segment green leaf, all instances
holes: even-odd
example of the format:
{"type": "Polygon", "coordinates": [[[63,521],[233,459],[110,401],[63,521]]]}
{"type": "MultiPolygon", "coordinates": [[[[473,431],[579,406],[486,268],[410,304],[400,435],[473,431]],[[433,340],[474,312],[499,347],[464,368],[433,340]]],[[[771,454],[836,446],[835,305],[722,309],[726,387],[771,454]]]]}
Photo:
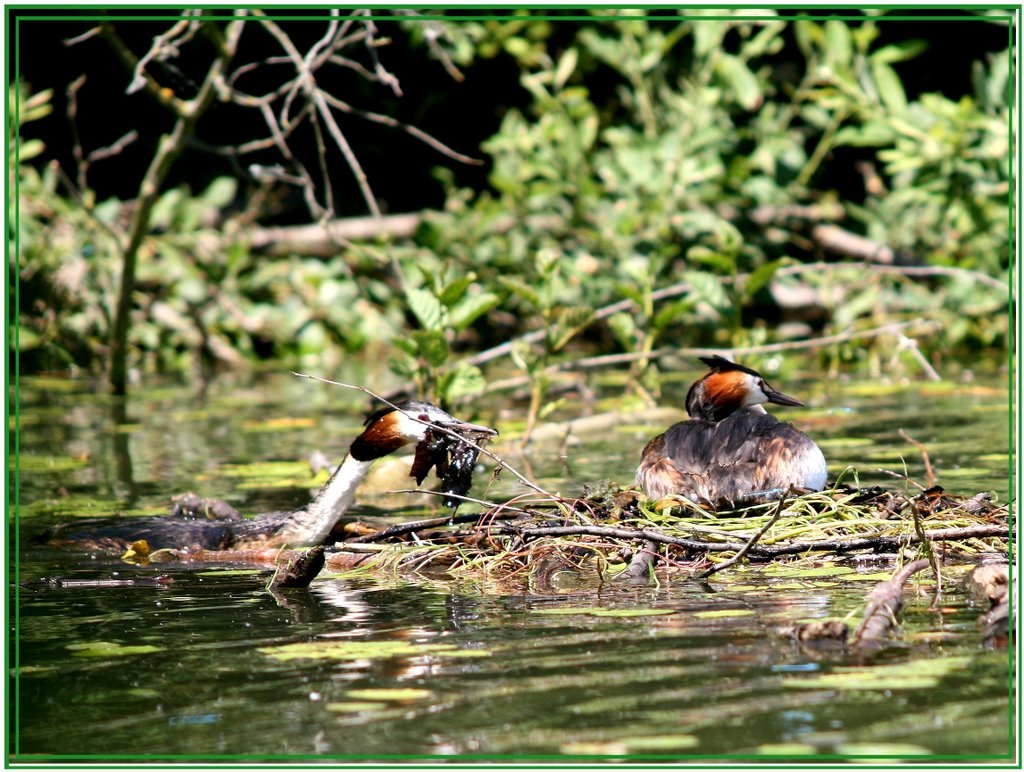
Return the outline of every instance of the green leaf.
{"type": "Polygon", "coordinates": [[[351,661],[368,659],[373,660],[398,656],[422,656],[455,648],[454,644],[435,644],[401,640],[388,640],[378,641],[354,639],[350,640],[318,640],[258,648],[259,652],[279,661],[306,660],[328,660],[351,661]]]}
{"type": "Polygon", "coordinates": [[[434,367],[439,367],[447,361],[449,354],[449,349],[447,341],[443,333],[438,330],[418,330],[412,332],[412,337],[416,344],[418,353],[428,364],[434,367]]]}
{"type": "Polygon", "coordinates": [[[687,250],[686,256],[688,262],[699,263],[716,269],[721,273],[732,273],[735,268],[735,262],[732,258],[706,246],[698,244],[687,250]]]}
{"type": "Polygon", "coordinates": [[[875,60],[871,66],[873,79],[882,101],[889,110],[898,113],[905,112],[907,105],[906,95],[899,77],[893,68],[883,62],[875,60]]]}
{"type": "Polygon", "coordinates": [[[673,609],[629,608],[577,607],[552,607],[554,608],[536,609],[532,613],[544,615],[586,615],[606,617],[632,617],[669,615],[677,612],[673,609]]]}
{"type": "Polygon", "coordinates": [[[528,373],[532,373],[537,366],[540,360],[532,350],[529,344],[521,339],[517,339],[513,343],[510,353],[511,358],[516,367],[528,373]]]}
{"type": "Polygon", "coordinates": [[[756,612],[752,609],[724,609],[720,610],[711,610],[694,612],[692,616],[703,619],[724,618],[729,618],[754,615],[756,612]]]}
{"type": "Polygon", "coordinates": [[[417,346],[412,340],[402,337],[404,338],[393,338],[391,342],[392,344],[407,354],[414,356],[417,352],[417,346]]]}
{"type": "Polygon", "coordinates": [[[824,50],[826,59],[834,68],[845,70],[850,67],[852,59],[852,41],[850,31],[845,22],[837,20],[827,20],[824,25],[824,50]]]}
{"type": "Polygon", "coordinates": [[[651,323],[651,327],[655,332],[660,333],[670,325],[678,320],[686,314],[692,307],[692,301],[689,299],[682,299],[662,306],[655,315],[651,323]]]}
{"type": "Polygon", "coordinates": [[[928,43],[921,39],[910,39],[881,47],[870,55],[870,61],[888,64],[908,60],[916,57],[928,49],[928,43]]]}
{"type": "Polygon", "coordinates": [[[590,324],[594,316],[594,310],[588,306],[575,306],[561,309],[553,329],[551,339],[551,351],[558,351],[568,343],[573,337],[590,324]]]}
{"type": "Polygon", "coordinates": [[[554,76],[554,87],[556,91],[561,90],[564,86],[575,70],[578,62],[578,52],[576,48],[570,47],[563,55],[559,61],[554,76]]]}
{"type": "Polygon", "coordinates": [[[486,381],[481,371],[478,367],[461,362],[456,369],[448,373],[442,378],[439,390],[444,394],[448,401],[454,401],[461,398],[478,394],[482,392],[486,386],[486,381]]]}
{"type": "Polygon", "coordinates": [[[694,54],[698,57],[705,57],[714,50],[719,47],[729,26],[724,22],[707,20],[698,20],[693,25],[693,31],[695,43],[694,54]]]}
{"type": "Polygon", "coordinates": [[[618,283],[615,287],[617,293],[623,297],[631,300],[641,308],[645,305],[645,296],[643,291],[634,285],[622,283],[618,283]]]}
{"type": "Polygon", "coordinates": [[[683,278],[692,285],[694,294],[697,298],[706,302],[719,314],[723,313],[731,307],[731,303],[722,283],[718,276],[702,271],[686,271],[683,278]]]}
{"type": "Polygon", "coordinates": [[[785,261],[781,259],[766,263],[758,268],[750,274],[743,286],[743,291],[744,297],[749,299],[770,282],[776,272],[784,265],[785,261]]]}
{"type": "Polygon", "coordinates": [[[518,277],[502,275],[498,277],[498,282],[504,287],[509,290],[518,297],[536,308],[540,307],[541,301],[539,293],[531,286],[518,277]]]}
{"type": "Polygon", "coordinates": [[[467,328],[479,317],[497,305],[500,300],[499,296],[490,292],[481,292],[464,298],[449,311],[449,320],[452,327],[457,331],[461,331],[467,328]]]}
{"type": "Polygon", "coordinates": [[[834,144],[838,146],[846,145],[857,147],[884,147],[892,144],[896,136],[891,127],[880,121],[870,121],[860,126],[846,126],[840,129],[835,135],[834,144]]]}
{"type": "Polygon", "coordinates": [[[33,158],[41,154],[45,149],[45,145],[41,140],[35,139],[19,142],[19,162],[24,162],[33,158]]]}
{"type": "Polygon", "coordinates": [[[815,56],[815,49],[819,47],[822,42],[824,37],[822,31],[821,26],[815,22],[807,20],[797,20],[793,26],[794,35],[798,46],[804,57],[809,60],[815,56]]]}
{"type": "Polygon", "coordinates": [[[393,358],[388,359],[388,366],[391,371],[400,377],[406,379],[413,379],[416,375],[416,371],[414,367],[407,362],[393,358]]]}
{"type": "Polygon", "coordinates": [[[623,312],[621,312],[609,317],[606,323],[620,346],[625,350],[631,350],[636,344],[636,335],[637,327],[636,323],[631,315],[623,312]]]}
{"type": "Polygon", "coordinates": [[[443,328],[444,309],[441,303],[433,293],[419,288],[407,287],[405,292],[409,307],[424,330],[438,331],[443,328]]]}
{"type": "Polygon", "coordinates": [[[212,182],[201,195],[202,202],[207,206],[219,209],[223,208],[230,204],[234,198],[237,190],[237,182],[234,178],[228,177],[219,177],[212,182]]]}
{"type": "Polygon", "coordinates": [[[722,54],[717,63],[718,73],[726,82],[736,101],[746,110],[755,110],[762,103],[762,96],[759,82],[755,74],[737,56],[722,54]]]}
{"type": "Polygon", "coordinates": [[[439,299],[443,305],[450,308],[463,297],[468,289],[476,280],[476,274],[470,273],[453,280],[441,289],[438,294],[439,299]]]}

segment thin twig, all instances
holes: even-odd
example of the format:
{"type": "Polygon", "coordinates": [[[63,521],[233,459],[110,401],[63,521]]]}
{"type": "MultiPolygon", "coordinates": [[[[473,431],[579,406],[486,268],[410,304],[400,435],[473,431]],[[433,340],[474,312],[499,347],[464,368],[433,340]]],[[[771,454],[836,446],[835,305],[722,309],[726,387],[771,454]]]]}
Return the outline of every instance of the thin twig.
{"type": "Polygon", "coordinates": [[[453,159],[469,165],[482,165],[483,161],[457,152],[422,130],[414,126],[407,124],[389,116],[353,107],[342,100],[326,92],[322,92],[324,99],[333,107],[343,112],[361,117],[367,120],[402,130],[422,141],[439,152],[453,159]]]}
{"type": "Polygon", "coordinates": [[[71,47],[99,35],[102,31],[100,26],[96,26],[77,36],[65,39],[62,44],[67,47],[71,47]]]}
{"type": "Polygon", "coordinates": [[[901,474],[891,470],[883,468],[876,468],[874,471],[902,480],[915,486],[922,491],[926,489],[925,487],[905,474],[901,474]]]}
{"type": "Polygon", "coordinates": [[[931,487],[936,484],[937,478],[932,467],[927,450],[924,444],[913,439],[901,428],[898,431],[899,435],[905,440],[916,447],[920,452],[922,456],[925,469],[927,487],[931,487]]]}
{"type": "Polygon", "coordinates": [[[745,545],[730,558],[720,563],[714,565],[699,574],[698,578],[707,578],[712,575],[739,562],[761,538],[778,520],[782,513],[786,498],[793,492],[790,487],[779,500],[778,505],[770,519],[747,541],[745,545]]]}
{"type": "Polygon", "coordinates": [[[129,145],[138,139],[138,132],[133,129],[125,133],[125,134],[110,145],[90,151],[87,156],[87,160],[91,163],[99,160],[104,160],[119,154],[129,145]]]}
{"type": "MultiPolygon", "coordinates": [[[[486,515],[482,513],[473,513],[475,514],[454,515],[407,522],[398,524],[373,533],[346,540],[344,544],[357,543],[377,542],[381,540],[414,533],[429,528],[459,523],[464,523],[482,519],[486,515]]],[[[519,510],[514,513],[510,512],[503,515],[499,515],[497,519],[506,519],[519,516],[519,510]]],[[[416,491],[423,493],[427,491],[416,491]]]]}
{"type": "Polygon", "coordinates": [[[524,509],[519,507],[511,506],[508,502],[502,503],[493,502],[479,498],[447,492],[418,488],[390,490],[388,494],[421,494],[454,498],[466,502],[478,504],[490,511],[495,510],[502,511],[506,510],[540,517],[541,513],[535,510],[524,509]]]}
{"type": "Polygon", "coordinates": [[[893,354],[891,362],[895,363],[901,351],[910,351],[912,355],[921,367],[927,377],[931,380],[936,382],[941,381],[941,377],[920,350],[918,341],[900,334],[897,347],[893,354]]]}

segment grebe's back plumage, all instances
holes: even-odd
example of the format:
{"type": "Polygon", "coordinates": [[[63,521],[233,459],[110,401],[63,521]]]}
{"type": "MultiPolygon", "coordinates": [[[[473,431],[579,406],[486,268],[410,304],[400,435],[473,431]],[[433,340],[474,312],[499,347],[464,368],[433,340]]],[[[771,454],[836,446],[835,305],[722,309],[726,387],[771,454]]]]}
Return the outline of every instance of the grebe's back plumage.
{"type": "Polygon", "coordinates": [[[827,477],[826,461],[819,447],[805,434],[767,413],[761,405],[766,402],[801,407],[802,402],[775,390],[755,371],[719,357],[701,358],[712,370],[690,387],[685,405],[692,419],[675,424],[646,444],[636,476],[637,482],[649,497],[658,498],[671,494],[679,494],[698,503],[715,507],[746,505],[778,498],[792,487],[798,490],[822,490],[827,477]]]}

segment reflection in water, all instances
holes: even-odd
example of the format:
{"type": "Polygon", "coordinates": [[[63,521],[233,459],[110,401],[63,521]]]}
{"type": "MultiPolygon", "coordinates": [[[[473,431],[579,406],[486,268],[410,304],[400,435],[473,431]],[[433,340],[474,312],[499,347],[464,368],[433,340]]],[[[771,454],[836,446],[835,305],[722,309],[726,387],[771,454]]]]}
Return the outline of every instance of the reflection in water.
{"type": "MultiPolygon", "coordinates": [[[[902,638],[876,660],[860,666],[841,651],[804,650],[776,632],[790,624],[857,613],[870,582],[855,579],[893,569],[890,563],[863,562],[852,575],[772,578],[770,572],[739,566],[704,582],[675,581],[663,587],[594,586],[587,581],[490,592],[485,584],[319,577],[309,589],[266,592],[267,571],[235,566],[127,565],[108,557],[33,547],[19,564],[18,669],[10,675],[18,728],[12,751],[21,754],[317,754],[321,755],[626,753],[797,756],[816,753],[1004,754],[1008,748],[1009,672],[1007,651],[985,649],[975,620],[985,610],[957,592],[957,567],[948,566],[942,607],[930,609],[931,593],[908,590],[902,638]],[[146,579],[135,586],[56,587],[38,580],[58,575],[73,579],[146,579]]],[[[29,466],[21,481],[22,529],[36,532],[57,519],[98,513],[76,502],[115,497],[111,509],[164,512],[171,494],[191,489],[228,499],[246,513],[279,509],[308,500],[307,489],[261,487],[259,480],[219,475],[226,463],[304,459],[315,446],[333,454],[352,438],[358,413],[296,398],[287,385],[274,405],[252,394],[216,418],[177,395],[140,396],[136,414],[77,395],[52,396],[40,409],[74,405],[46,415],[47,425],[21,439],[26,458],[88,455],[94,462],[29,466]],[[316,419],[288,431],[266,425],[266,414],[295,417],[316,419]],[[107,422],[138,424],[134,431],[102,432],[107,422]]],[[[830,463],[840,469],[874,453],[870,466],[892,465],[918,479],[923,469],[919,453],[896,438],[899,427],[927,445],[940,479],[952,491],[1004,488],[1006,440],[1001,413],[970,408],[1005,403],[999,394],[919,400],[915,395],[846,400],[853,411],[811,411],[797,423],[824,442],[830,463]]],[[[583,482],[607,478],[629,481],[648,429],[629,425],[598,441],[567,445],[577,479],[567,480],[559,451],[530,453],[545,486],[573,491],[583,482]]],[[[496,500],[518,492],[504,479],[480,495],[496,500]]]]}
{"type": "Polygon", "coordinates": [[[110,408],[110,418],[112,430],[110,434],[114,462],[115,478],[118,484],[115,494],[120,498],[124,499],[126,507],[132,507],[136,505],[138,493],[133,474],[133,467],[129,444],[131,434],[121,429],[130,422],[127,413],[127,400],[123,398],[113,398],[110,408]]]}

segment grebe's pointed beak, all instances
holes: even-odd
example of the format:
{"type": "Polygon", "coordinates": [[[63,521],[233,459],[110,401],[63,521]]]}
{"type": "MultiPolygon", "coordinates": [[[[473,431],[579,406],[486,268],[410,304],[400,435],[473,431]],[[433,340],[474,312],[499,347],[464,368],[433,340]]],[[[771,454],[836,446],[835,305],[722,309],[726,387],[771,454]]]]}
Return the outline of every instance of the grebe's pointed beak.
{"type": "Polygon", "coordinates": [[[806,406],[805,403],[793,397],[781,393],[775,390],[765,383],[761,388],[769,402],[780,405],[801,407],[806,406]]]}

